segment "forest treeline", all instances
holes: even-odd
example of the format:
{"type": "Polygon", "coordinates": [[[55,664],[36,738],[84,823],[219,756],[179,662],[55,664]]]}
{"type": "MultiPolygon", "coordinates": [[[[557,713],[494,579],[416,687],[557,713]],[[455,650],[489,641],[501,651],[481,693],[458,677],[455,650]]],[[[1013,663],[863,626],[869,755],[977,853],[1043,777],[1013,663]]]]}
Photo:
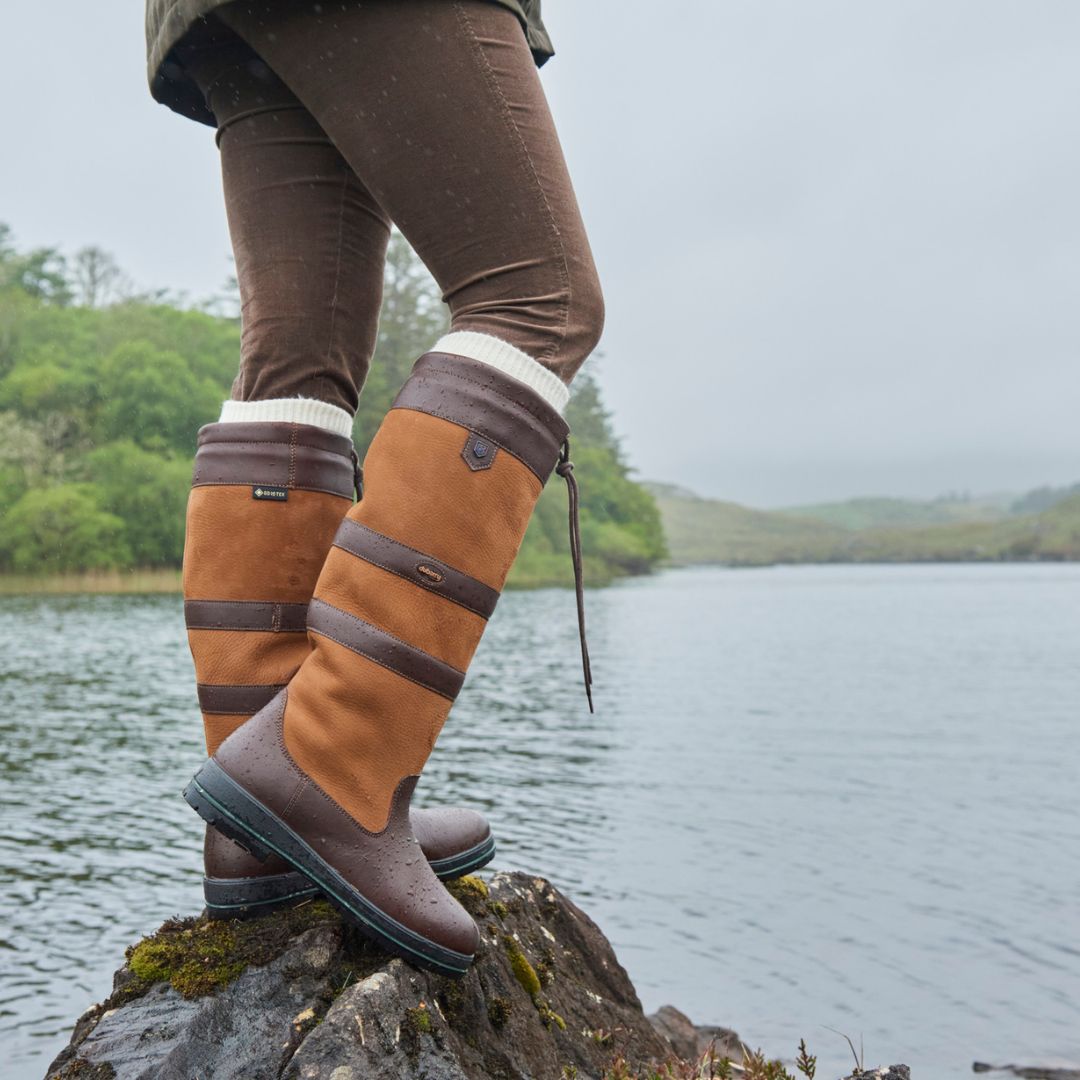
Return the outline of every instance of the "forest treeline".
{"type": "MultiPolygon", "coordinates": [[[[8,228],[0,224],[0,548],[0,573],[27,575],[178,567],[182,557],[184,512],[198,427],[216,418],[237,369],[240,323],[207,305],[200,309],[163,294],[135,294],[114,261],[99,249],[87,248],[68,260],[52,249],[18,250],[8,228]]],[[[581,524],[588,582],[598,583],[653,568],[666,553],[663,532],[654,496],[631,477],[595,381],[587,371],[578,378],[567,413],[581,490],[581,524]]],[[[399,235],[391,243],[376,357],[363,394],[354,433],[361,455],[414,361],[446,327],[445,309],[428,274],[399,235]]],[[[563,483],[555,477],[540,500],[511,581],[518,585],[564,584],[572,580],[567,546],[566,497],[563,483]]]]}

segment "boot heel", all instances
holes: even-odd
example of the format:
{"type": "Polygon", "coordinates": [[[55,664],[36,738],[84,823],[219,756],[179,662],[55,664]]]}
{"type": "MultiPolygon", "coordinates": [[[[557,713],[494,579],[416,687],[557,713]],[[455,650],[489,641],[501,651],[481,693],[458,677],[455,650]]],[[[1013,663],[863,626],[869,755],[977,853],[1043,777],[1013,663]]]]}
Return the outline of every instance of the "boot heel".
{"type": "Polygon", "coordinates": [[[207,823],[243,848],[261,862],[267,861],[272,852],[255,837],[242,828],[211,799],[199,784],[198,775],[188,783],[183,792],[183,798],[207,823]]]}

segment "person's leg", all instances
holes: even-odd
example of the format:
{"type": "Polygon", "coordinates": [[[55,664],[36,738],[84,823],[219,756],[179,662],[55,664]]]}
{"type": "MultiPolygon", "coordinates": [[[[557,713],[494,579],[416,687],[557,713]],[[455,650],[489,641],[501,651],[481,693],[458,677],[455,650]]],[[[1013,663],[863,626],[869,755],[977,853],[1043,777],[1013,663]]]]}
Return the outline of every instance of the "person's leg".
{"type": "Polygon", "coordinates": [[[313,117],[250,47],[229,34],[231,40],[190,49],[181,56],[217,119],[224,195],[242,305],[241,365],[231,397],[243,403],[310,398],[344,410],[344,418],[317,409],[312,418],[244,406],[226,410],[226,421],[250,415],[257,419],[310,421],[351,435],[351,423],[376,342],[389,223],[388,217],[313,117]]]}
{"type": "Polygon", "coordinates": [[[379,0],[312,7],[241,2],[224,9],[221,17],[256,47],[306,106],[405,233],[443,287],[453,313],[452,331],[418,362],[372,442],[365,463],[365,498],[346,515],[316,586],[307,621],[313,651],[281,694],[220,747],[185,792],[201,815],[258,853],[280,851],[384,945],[449,974],[464,972],[478,943],[476,926],[415,857],[407,818],[411,792],[437,738],[520,545],[536,500],[554,467],[571,480],[562,416],[568,383],[599,335],[601,302],[589,251],[552,124],[519,25],[508,11],[477,0],[379,0]]]}
{"type": "Polygon", "coordinates": [[[238,0],[220,9],[220,17],[252,45],[312,113],[351,166],[432,271],[452,312],[452,330],[478,332],[511,344],[568,382],[598,342],[603,320],[603,302],[592,257],[561,148],[532,57],[515,16],[505,8],[481,0],[355,0],[312,7],[280,0],[238,0]]]}
{"type": "MultiPolygon", "coordinates": [[[[307,111],[246,45],[235,40],[186,51],[185,59],[218,119],[224,187],[244,306],[241,368],[234,391],[241,399],[225,403],[222,420],[201,430],[188,511],[184,567],[185,614],[209,753],[276,694],[309,654],[305,617],[315,583],[354,492],[351,419],[375,341],[387,230],[384,216],[307,111]]],[[[211,828],[205,843],[205,890],[208,912],[224,917],[258,914],[312,895],[315,887],[278,860],[263,866],[211,828]]],[[[487,822],[469,810],[416,811],[416,836],[441,877],[456,876],[485,863],[495,852],[487,822]]]]}

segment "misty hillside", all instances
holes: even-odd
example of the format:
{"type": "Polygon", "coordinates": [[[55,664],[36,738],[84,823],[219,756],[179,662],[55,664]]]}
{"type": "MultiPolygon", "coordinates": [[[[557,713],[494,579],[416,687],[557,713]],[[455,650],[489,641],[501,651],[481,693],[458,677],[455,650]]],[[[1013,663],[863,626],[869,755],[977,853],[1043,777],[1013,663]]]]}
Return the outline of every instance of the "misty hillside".
{"type": "MultiPolygon", "coordinates": [[[[719,500],[706,499],[673,485],[651,484],[666,531],[671,561],[674,565],[712,564],[747,566],[786,563],[1080,560],[1080,492],[1064,496],[1039,513],[1017,514],[999,509],[988,520],[948,520],[926,523],[918,508],[931,504],[911,503],[911,512],[905,515],[904,500],[853,500],[850,514],[834,513],[833,519],[858,523],[849,526],[809,517],[807,507],[794,511],[762,511],[719,500]]],[[[849,504],[834,504],[838,512],[849,504]]]]}
{"type": "MultiPolygon", "coordinates": [[[[946,524],[957,522],[996,521],[1009,516],[1017,500],[1011,493],[976,497],[962,496],[944,496],[931,500],[916,500],[882,497],[861,497],[842,502],[805,505],[784,508],[781,512],[802,517],[807,517],[845,528],[857,530],[876,527],[899,527],[946,524]]],[[[1044,509],[1057,500],[1052,499],[1043,506],[1032,506],[1028,512],[1044,509]]]]}
{"type": "Polygon", "coordinates": [[[846,529],[779,511],[766,511],[747,508],[736,503],[703,498],[673,485],[649,484],[660,510],[671,562],[677,565],[716,563],[743,565],[779,562],[827,561],[827,556],[851,535],[846,529]]]}
{"type": "Polygon", "coordinates": [[[1080,493],[1080,484],[1061,487],[1044,486],[1020,496],[1008,493],[998,493],[973,496],[966,494],[949,494],[930,500],[919,500],[883,497],[861,497],[839,502],[802,505],[784,508],[778,512],[809,518],[852,530],[946,524],[958,522],[992,522],[1015,516],[1040,513],[1080,493]]]}

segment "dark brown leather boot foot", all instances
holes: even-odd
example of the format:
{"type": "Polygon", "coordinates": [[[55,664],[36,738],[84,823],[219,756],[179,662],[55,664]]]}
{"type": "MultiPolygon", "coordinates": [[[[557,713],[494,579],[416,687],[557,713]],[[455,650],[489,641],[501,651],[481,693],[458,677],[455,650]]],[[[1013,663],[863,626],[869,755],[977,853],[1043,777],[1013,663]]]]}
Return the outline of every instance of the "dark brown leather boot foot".
{"type": "Polygon", "coordinates": [[[260,860],[281,856],[375,942],[413,963],[450,976],[464,975],[480,942],[477,926],[433,873],[410,826],[409,801],[418,777],[405,777],[394,792],[388,823],[380,832],[370,832],[344,812],[311,778],[303,773],[285,748],[283,722],[288,690],[237,731],[200,770],[184,791],[185,800],[215,829],[237,841],[260,860]]]}
{"type": "MultiPolygon", "coordinates": [[[[261,862],[236,843],[208,825],[204,847],[204,893],[207,916],[216,919],[243,919],[259,917],[318,896],[318,888],[277,856],[261,862]]],[[[496,845],[487,820],[477,812],[462,808],[412,809],[410,816],[413,832],[423,854],[440,880],[447,881],[475,872],[490,863],[496,853],[496,845]]]]}

